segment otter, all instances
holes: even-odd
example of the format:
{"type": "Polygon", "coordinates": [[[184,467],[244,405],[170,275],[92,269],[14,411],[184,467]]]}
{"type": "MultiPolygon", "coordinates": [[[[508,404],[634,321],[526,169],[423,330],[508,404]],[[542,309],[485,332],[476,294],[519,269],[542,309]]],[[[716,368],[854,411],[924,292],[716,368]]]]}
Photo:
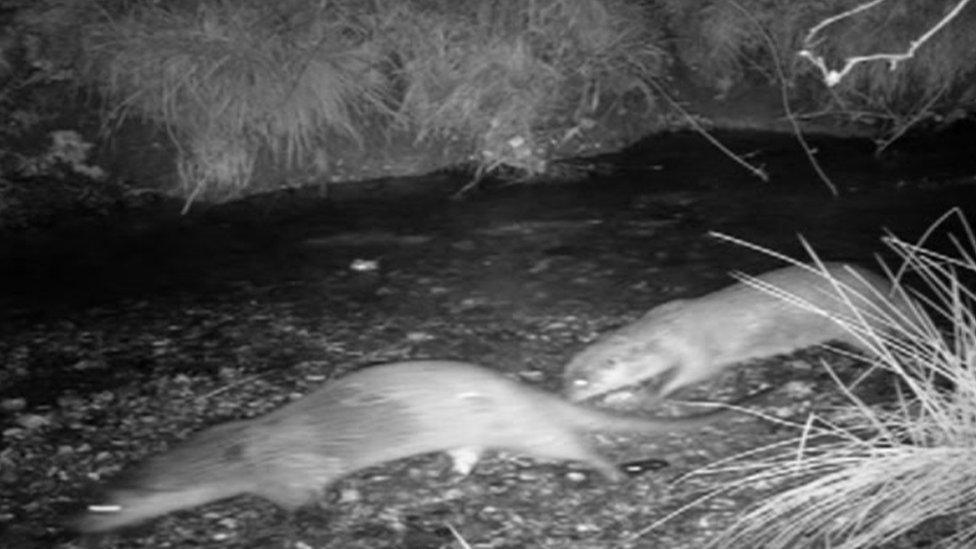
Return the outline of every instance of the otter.
{"type": "Polygon", "coordinates": [[[742,281],[697,298],[673,300],[653,308],[638,320],[604,336],[575,355],[564,369],[564,392],[570,400],[578,402],[659,377],[665,379],[652,396],[663,398],[684,387],[713,378],[729,366],[749,360],[787,353],[827,342],[838,342],[865,351],[865,343],[831,316],[854,322],[859,312],[872,329],[888,331],[908,319],[915,318],[912,306],[903,294],[892,295],[892,285],[888,280],[868,270],[840,263],[824,263],[829,279],[812,267],[791,266],[768,272],[756,277],[761,284],[805,302],[816,310],[787,301],[742,281]],[[839,294],[838,289],[849,299],[849,303],[839,294]]]}
{"type": "Polygon", "coordinates": [[[581,437],[584,431],[664,432],[702,427],[730,410],[676,418],[640,418],[586,408],[474,364],[449,361],[413,361],[374,366],[343,376],[298,400],[261,417],[231,422],[201,431],[184,442],[130,470],[108,484],[108,499],[91,506],[71,523],[81,532],[102,532],[141,522],[163,514],[246,493],[259,495],[290,511],[311,502],[334,481],[364,468],[423,453],[448,451],[457,472],[467,474],[485,449],[504,449],[542,459],[573,460],[589,465],[613,481],[623,474],[581,437]]]}

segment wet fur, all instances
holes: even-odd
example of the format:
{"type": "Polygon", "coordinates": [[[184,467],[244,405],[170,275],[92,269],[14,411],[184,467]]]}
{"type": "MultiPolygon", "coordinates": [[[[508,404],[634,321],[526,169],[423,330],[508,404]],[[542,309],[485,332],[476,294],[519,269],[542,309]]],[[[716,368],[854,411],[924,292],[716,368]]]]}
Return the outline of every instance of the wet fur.
{"type": "MultiPolygon", "coordinates": [[[[863,347],[858,339],[833,320],[763,292],[741,281],[721,290],[693,299],[680,299],[655,307],[640,319],[605,336],[576,355],[567,365],[564,372],[564,392],[572,401],[580,401],[658,377],[664,379],[655,396],[662,398],[683,387],[712,378],[731,365],[748,360],[782,354],[829,342],[840,342],[859,349],[863,347]]],[[[854,305],[869,317],[889,314],[896,318],[901,314],[911,319],[910,306],[891,297],[900,312],[891,310],[880,297],[889,296],[892,287],[889,281],[870,271],[838,263],[826,263],[830,275],[853,290],[846,291],[854,305]]],[[[848,305],[841,300],[831,282],[818,274],[796,266],[763,273],[758,279],[805,300],[827,312],[850,318],[852,313],[848,305]]]]}
{"type": "MultiPolygon", "coordinates": [[[[583,431],[628,431],[661,432],[701,427],[725,412],[682,418],[643,419],[623,416],[573,405],[554,395],[506,378],[497,372],[466,363],[443,361],[416,361],[372,367],[341,378],[308,395],[265,416],[206,429],[168,451],[123,474],[108,487],[106,499],[97,503],[120,506],[116,512],[86,512],[72,523],[83,532],[100,532],[136,523],[164,514],[245,493],[260,495],[289,510],[314,500],[329,484],[350,473],[388,461],[430,452],[450,451],[453,457],[475,458],[488,449],[505,449],[538,458],[584,462],[611,479],[621,475],[615,466],[593,450],[582,436],[583,431]]],[[[456,460],[454,467],[464,474],[469,467],[456,460]]]]}

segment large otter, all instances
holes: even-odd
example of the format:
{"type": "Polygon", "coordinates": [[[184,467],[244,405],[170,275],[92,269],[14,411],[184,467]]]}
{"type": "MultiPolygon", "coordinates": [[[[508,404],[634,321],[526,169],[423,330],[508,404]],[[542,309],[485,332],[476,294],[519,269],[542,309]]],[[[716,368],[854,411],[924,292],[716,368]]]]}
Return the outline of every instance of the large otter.
{"type": "Polygon", "coordinates": [[[456,469],[466,474],[485,449],[506,449],[535,457],[584,462],[613,480],[622,475],[615,466],[593,450],[581,436],[583,431],[628,431],[663,432],[700,427],[728,410],[680,418],[640,418],[623,416],[574,405],[557,396],[510,379],[497,372],[468,363],[445,361],[414,361],[372,367],[344,376],[303,398],[262,417],[229,423],[204,430],[110,483],[108,500],[93,506],[73,524],[85,533],[109,530],[182,509],[245,493],[260,495],[290,510],[309,502],[329,484],[350,473],[391,460],[436,451],[451,451],[456,469]]]}

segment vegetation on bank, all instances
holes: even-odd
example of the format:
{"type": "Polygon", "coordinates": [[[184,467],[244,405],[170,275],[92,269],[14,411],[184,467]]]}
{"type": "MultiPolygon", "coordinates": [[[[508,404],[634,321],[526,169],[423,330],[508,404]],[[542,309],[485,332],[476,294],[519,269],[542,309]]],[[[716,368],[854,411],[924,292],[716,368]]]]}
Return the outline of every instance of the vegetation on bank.
{"type": "Polygon", "coordinates": [[[169,128],[180,146],[179,171],[184,196],[238,194],[252,181],[256,163],[263,154],[276,166],[314,166],[328,174],[340,160],[331,152],[350,146],[379,150],[395,139],[451,144],[459,152],[454,163],[472,159],[487,170],[503,164],[540,173],[548,150],[572,124],[587,124],[598,108],[640,88],[641,78],[662,72],[664,57],[645,12],[619,0],[516,2],[379,1],[337,0],[317,3],[246,0],[237,2],[140,3],[88,25],[84,32],[82,78],[96,86],[121,117],[134,115],[169,128]]]}
{"type": "MultiPolygon", "coordinates": [[[[103,129],[116,130],[133,117],[167,132],[174,146],[181,196],[220,200],[276,186],[283,176],[289,185],[354,176],[348,159],[397,147],[403,162],[420,170],[469,162],[485,171],[508,165],[524,173],[545,172],[553,155],[568,143],[595,138],[614,115],[649,121],[668,119],[660,94],[674,94],[672,75],[687,75],[727,96],[742,86],[781,85],[805,107],[802,117],[833,116],[873,124],[889,135],[922,121],[939,122],[967,115],[976,97],[972,82],[975,10],[965,9],[895,71],[885,62],[865,63],[828,89],[812,63],[797,55],[811,29],[825,18],[857,5],[850,1],[697,0],[693,1],[575,0],[449,2],[445,0],[286,2],[195,0],[160,2],[147,0],[4,0],[0,8],[15,15],[3,30],[0,70],[5,78],[0,103],[5,113],[23,113],[25,108],[56,114],[65,108],[64,98],[43,103],[34,94],[42,87],[85,91],[87,105],[100,104],[103,129]]],[[[899,50],[933,25],[957,1],[914,3],[892,0],[828,26],[811,47],[833,66],[852,56],[899,50]]],[[[45,116],[23,117],[4,131],[4,150],[17,148],[21,134],[66,129],[39,122],[45,116]]]]}

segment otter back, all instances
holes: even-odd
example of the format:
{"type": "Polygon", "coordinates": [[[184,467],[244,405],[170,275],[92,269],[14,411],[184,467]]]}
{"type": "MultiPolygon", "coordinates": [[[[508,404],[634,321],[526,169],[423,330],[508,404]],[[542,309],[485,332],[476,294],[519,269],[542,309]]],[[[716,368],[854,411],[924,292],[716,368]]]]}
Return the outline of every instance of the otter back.
{"type": "Polygon", "coordinates": [[[892,296],[890,282],[870,271],[838,263],[829,263],[824,266],[850,299],[850,305],[843,300],[830,280],[801,267],[793,266],[765,273],[757,277],[761,282],[805,301],[822,311],[814,312],[741,282],[694,299],[680,299],[655,307],[640,319],[605,336],[575,356],[564,369],[564,391],[571,400],[579,401],[658,377],[665,378],[656,395],[662,398],[682,387],[712,378],[728,366],[739,362],[781,354],[832,341],[842,342],[857,348],[864,348],[859,339],[823,313],[854,320],[851,305],[864,315],[874,328],[885,330],[900,320],[913,317],[910,305],[892,296]]]}
{"type": "Polygon", "coordinates": [[[290,510],[313,500],[320,491],[344,475],[391,460],[434,451],[450,451],[457,471],[466,474],[485,449],[505,449],[539,458],[582,461],[613,479],[620,475],[615,466],[593,450],[581,435],[585,430],[658,432],[701,427],[725,411],[684,418],[633,418],[581,407],[482,367],[466,363],[443,361],[416,361],[372,367],[344,376],[299,400],[262,417],[229,423],[202,431],[181,444],[131,470],[109,486],[108,497],[75,521],[75,527],[86,532],[110,530],[177,510],[245,493],[260,495],[290,510]]]}

